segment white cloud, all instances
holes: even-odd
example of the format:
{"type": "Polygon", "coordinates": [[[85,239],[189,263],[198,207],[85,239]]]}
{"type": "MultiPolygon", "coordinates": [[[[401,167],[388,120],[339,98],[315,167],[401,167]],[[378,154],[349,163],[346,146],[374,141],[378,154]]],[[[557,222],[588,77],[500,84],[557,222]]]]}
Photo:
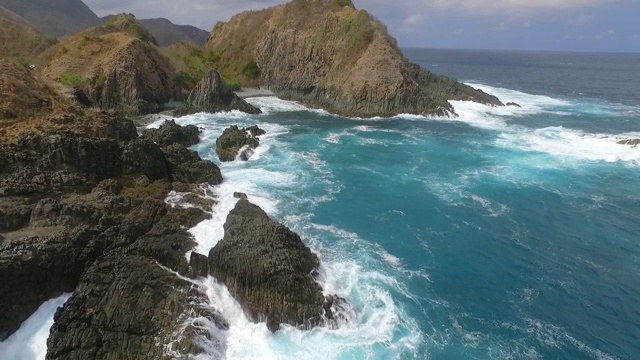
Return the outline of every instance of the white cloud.
{"type": "Polygon", "coordinates": [[[472,12],[491,13],[502,12],[525,11],[574,9],[625,1],[623,0],[422,0],[421,2],[424,6],[434,8],[452,10],[459,10],[472,12]]]}

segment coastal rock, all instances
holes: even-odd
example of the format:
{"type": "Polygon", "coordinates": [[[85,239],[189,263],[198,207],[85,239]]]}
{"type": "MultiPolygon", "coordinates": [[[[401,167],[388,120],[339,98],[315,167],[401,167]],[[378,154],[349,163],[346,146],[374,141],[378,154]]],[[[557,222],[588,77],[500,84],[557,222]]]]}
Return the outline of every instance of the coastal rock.
{"type": "Polygon", "coordinates": [[[504,105],[507,106],[511,106],[521,108],[522,106],[517,103],[513,102],[508,102],[504,105]]]}
{"type": "Polygon", "coordinates": [[[194,125],[180,126],[176,124],[175,120],[167,120],[157,129],[148,129],[143,133],[142,137],[153,141],[162,147],[171,145],[177,143],[186,147],[192,146],[200,142],[200,130],[194,125]]]}
{"type": "Polygon", "coordinates": [[[248,199],[248,198],[247,194],[240,192],[234,192],[233,197],[239,199],[248,199]]]}
{"type": "Polygon", "coordinates": [[[250,114],[260,114],[261,111],[238,97],[235,93],[223,79],[218,72],[214,70],[210,70],[191,92],[187,100],[184,105],[175,111],[175,116],[183,116],[200,112],[214,113],[226,111],[238,110],[250,114]]]}
{"type": "MultiPolygon", "coordinates": [[[[148,138],[138,138],[133,122],[117,116],[85,112],[67,113],[54,102],[52,115],[33,114],[22,117],[30,126],[12,121],[4,126],[0,146],[0,279],[0,293],[0,342],[11,335],[43,302],[66,292],[74,292],[69,301],[57,312],[48,342],[48,359],[157,359],[166,356],[165,350],[177,341],[176,334],[193,313],[206,311],[213,324],[228,327],[226,321],[209,306],[206,294],[180,275],[189,274],[189,264],[183,255],[195,246],[192,236],[184,230],[211,216],[199,208],[170,207],[163,200],[173,187],[188,191],[200,182],[217,183],[222,180],[219,168],[184,147],[182,138],[163,147],[148,138]]],[[[206,266],[197,272],[206,273],[206,266]]],[[[183,134],[185,129],[173,129],[183,134]]]]}
{"type": "Polygon", "coordinates": [[[240,199],[228,216],[224,226],[225,236],[209,253],[209,273],[227,286],[231,294],[241,303],[246,314],[254,321],[267,321],[270,331],[276,331],[281,323],[285,323],[304,328],[310,328],[321,324],[325,321],[323,307],[325,300],[320,286],[311,275],[319,266],[318,258],[302,241],[298,235],[281,224],[274,221],[261,209],[245,199],[240,199]]]}
{"type": "Polygon", "coordinates": [[[259,146],[259,139],[253,134],[264,134],[265,132],[256,126],[240,129],[235,125],[225,129],[221,136],[216,140],[216,151],[220,160],[224,162],[234,161],[238,155],[242,161],[247,161],[253,152],[253,149],[259,146]]]}
{"type": "Polygon", "coordinates": [[[490,105],[501,105],[501,101],[495,97],[443,76],[437,76],[406,59],[384,25],[363,10],[357,11],[350,2],[338,0],[294,0],[287,4],[259,11],[246,12],[236,15],[227,23],[217,23],[205,48],[221,56],[219,71],[224,77],[242,79],[244,84],[267,88],[283,99],[296,101],[340,115],[354,117],[389,117],[404,113],[432,116],[456,115],[448,100],[474,101],[490,105]]]}
{"type": "Polygon", "coordinates": [[[625,145],[636,146],[640,145],[640,139],[628,139],[624,140],[618,141],[618,144],[625,145]]]}

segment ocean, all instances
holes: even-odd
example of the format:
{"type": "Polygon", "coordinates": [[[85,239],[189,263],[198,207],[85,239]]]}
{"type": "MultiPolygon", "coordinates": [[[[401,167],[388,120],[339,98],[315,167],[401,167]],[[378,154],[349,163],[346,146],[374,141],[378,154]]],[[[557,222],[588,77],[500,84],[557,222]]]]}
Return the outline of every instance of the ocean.
{"type": "MultiPolygon", "coordinates": [[[[287,327],[272,335],[264,324],[251,324],[226,289],[209,278],[202,280],[213,303],[230,321],[230,331],[215,333],[214,341],[202,340],[210,352],[203,359],[640,359],[640,148],[616,143],[622,140],[640,138],[640,54],[609,54],[403,49],[409,59],[436,73],[453,77],[522,107],[492,107],[466,102],[452,102],[459,118],[427,118],[405,114],[389,119],[347,119],[271,97],[250,98],[265,114],[252,116],[239,113],[199,114],[179,119],[178,124],[196,124],[204,129],[202,142],[194,147],[202,157],[219,163],[215,153],[215,140],[228,125],[258,125],[267,131],[251,161],[221,164],[225,183],[213,188],[218,197],[212,218],[190,230],[198,242],[196,251],[206,254],[222,237],[224,219],[235,203],[232,192],[243,191],[274,218],[295,230],[321,259],[320,281],[326,293],[344,296],[353,305],[340,329],[319,328],[306,332],[287,327]]],[[[20,339],[22,343],[37,343],[47,336],[20,339]]],[[[34,324],[20,330],[35,334],[34,324]]],[[[165,117],[157,116],[153,126],[159,126],[165,117]]],[[[167,201],[171,202],[181,194],[172,194],[167,201]]],[[[51,326],[45,321],[35,321],[40,326],[51,326]]]]}

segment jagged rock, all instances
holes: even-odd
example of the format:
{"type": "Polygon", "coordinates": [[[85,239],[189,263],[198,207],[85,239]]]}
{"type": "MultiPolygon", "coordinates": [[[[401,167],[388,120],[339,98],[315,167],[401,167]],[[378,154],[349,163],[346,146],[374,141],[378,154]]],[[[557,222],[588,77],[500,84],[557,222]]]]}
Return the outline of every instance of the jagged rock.
{"type": "Polygon", "coordinates": [[[240,192],[234,192],[233,196],[235,197],[233,198],[242,199],[248,199],[247,194],[240,192]]]}
{"type": "Polygon", "coordinates": [[[200,141],[199,137],[200,131],[195,125],[181,126],[176,124],[175,120],[168,120],[157,129],[149,129],[145,131],[142,137],[153,141],[157,144],[163,147],[176,143],[188,147],[196,144],[200,141]]]}
{"type": "Polygon", "coordinates": [[[618,141],[618,144],[625,145],[636,146],[640,145],[640,139],[626,139],[628,140],[624,140],[618,141]]]}
{"type": "Polygon", "coordinates": [[[189,275],[191,278],[204,277],[209,276],[208,267],[208,260],[207,256],[193,252],[192,252],[190,256],[189,265],[189,275]]]}
{"type": "Polygon", "coordinates": [[[209,252],[209,270],[211,275],[227,285],[231,294],[241,303],[249,318],[256,322],[266,320],[270,330],[275,332],[281,322],[309,329],[324,322],[323,305],[325,301],[320,285],[316,283],[311,274],[319,265],[318,257],[301,241],[299,236],[284,226],[274,221],[261,209],[245,199],[240,199],[228,216],[224,225],[225,237],[209,252]]]}
{"type": "Polygon", "coordinates": [[[210,70],[191,92],[188,99],[184,105],[175,111],[175,116],[181,116],[201,112],[215,113],[225,111],[238,110],[250,114],[260,114],[261,111],[238,97],[235,93],[215,70],[210,70]]]}
{"type": "Polygon", "coordinates": [[[235,125],[225,129],[221,136],[216,140],[216,151],[220,160],[224,162],[232,161],[236,160],[236,156],[240,155],[241,160],[247,161],[251,154],[253,149],[259,146],[259,139],[254,134],[264,133],[264,131],[256,126],[248,129],[240,129],[235,125]]]}
{"type": "Polygon", "coordinates": [[[244,129],[244,130],[249,132],[253,137],[257,137],[266,134],[266,131],[265,131],[257,126],[258,125],[254,125],[249,127],[244,129]]]}
{"type": "Polygon", "coordinates": [[[220,53],[222,60],[218,69],[221,74],[231,76],[238,74],[238,67],[254,65],[261,71],[243,73],[242,83],[269,89],[282,99],[298,101],[313,107],[319,107],[336,114],[355,117],[393,116],[403,113],[444,116],[456,113],[448,100],[468,100],[491,105],[501,105],[501,101],[495,97],[443,76],[437,76],[406,59],[384,25],[363,10],[357,11],[351,2],[336,0],[294,0],[287,4],[259,11],[244,12],[233,17],[229,22],[216,24],[205,48],[220,53]]]}
{"type": "MultiPolygon", "coordinates": [[[[166,348],[172,343],[183,319],[194,313],[193,284],[176,275],[189,273],[189,264],[183,255],[196,245],[186,229],[211,216],[198,208],[169,207],[163,200],[175,184],[184,190],[200,182],[221,182],[219,168],[176,142],[162,148],[147,138],[138,138],[132,121],[115,118],[62,116],[57,124],[49,119],[42,122],[41,132],[18,138],[8,138],[0,144],[0,279],[0,342],[8,337],[44,302],[65,292],[74,292],[73,296],[56,315],[48,345],[48,359],[156,359],[164,357],[166,348]]],[[[224,327],[225,322],[213,309],[209,317],[224,327]]],[[[207,295],[198,290],[200,298],[198,309],[206,305],[207,295]]],[[[11,134],[19,123],[2,129],[11,134]]]]}
{"type": "Polygon", "coordinates": [[[521,105],[518,104],[514,102],[508,102],[504,105],[507,106],[511,106],[521,108],[521,105]]]}

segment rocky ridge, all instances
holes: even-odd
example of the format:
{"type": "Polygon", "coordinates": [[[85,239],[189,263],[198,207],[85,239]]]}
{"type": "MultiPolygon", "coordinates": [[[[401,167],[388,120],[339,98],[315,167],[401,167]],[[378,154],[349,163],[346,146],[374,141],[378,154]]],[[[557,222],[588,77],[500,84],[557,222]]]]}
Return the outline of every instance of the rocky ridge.
{"type": "Polygon", "coordinates": [[[493,105],[503,105],[497,98],[446,77],[433,74],[406,59],[384,26],[364,10],[357,11],[350,1],[334,0],[294,0],[287,4],[259,11],[246,12],[236,15],[227,23],[217,23],[205,47],[219,56],[219,71],[226,77],[240,76],[237,69],[251,69],[251,64],[256,64],[259,71],[244,71],[244,82],[270,89],[280,98],[298,101],[313,107],[320,107],[332,113],[347,116],[370,117],[378,116],[387,117],[404,113],[442,116],[455,115],[454,109],[447,100],[466,100],[493,105]]]}
{"type": "Polygon", "coordinates": [[[36,61],[45,78],[64,87],[85,105],[98,107],[104,110],[112,109],[127,115],[135,115],[155,112],[162,109],[164,105],[172,99],[179,99],[182,95],[182,90],[177,81],[177,72],[168,59],[161,53],[153,36],[132,16],[123,14],[112,18],[106,24],[88,29],[78,34],[70,36],[38,57],[36,61]]]}

